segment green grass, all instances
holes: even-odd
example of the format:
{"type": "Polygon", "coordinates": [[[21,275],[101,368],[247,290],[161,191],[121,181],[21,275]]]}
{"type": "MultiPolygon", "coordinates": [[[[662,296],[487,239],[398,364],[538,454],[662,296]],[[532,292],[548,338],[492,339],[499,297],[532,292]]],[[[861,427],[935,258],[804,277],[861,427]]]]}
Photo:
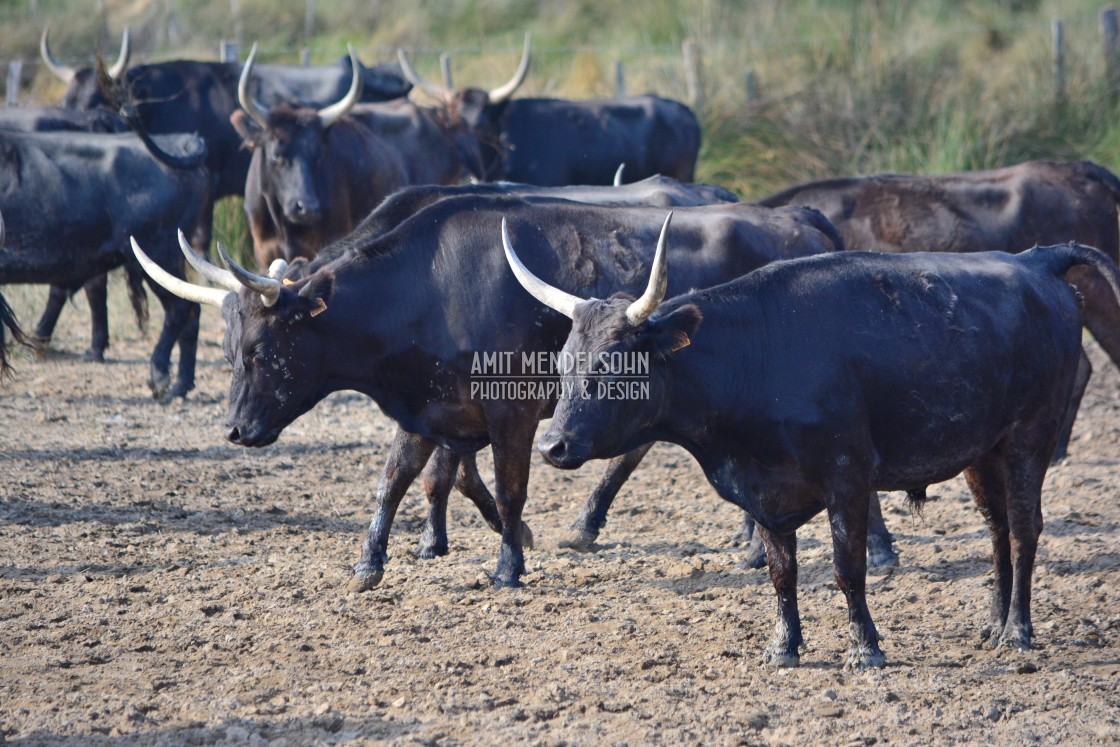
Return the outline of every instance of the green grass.
{"type": "MultiPolygon", "coordinates": [[[[409,47],[421,72],[438,81],[438,53],[451,51],[457,83],[491,87],[506,81],[516,64],[523,32],[532,31],[535,49],[533,69],[520,94],[590,97],[612,94],[614,61],[623,60],[629,92],[653,91],[682,100],[686,95],[680,44],[688,37],[700,44],[706,97],[699,113],[705,134],[697,178],[726,186],[751,198],[803,180],[884,170],[923,173],[994,167],[1032,158],[1091,158],[1111,167],[1120,166],[1120,115],[1104,83],[1097,0],[973,0],[964,4],[953,0],[749,2],[734,0],[650,0],[640,3],[500,0],[318,0],[314,39],[304,39],[304,0],[241,0],[243,42],[260,41],[265,60],[296,61],[299,47],[310,47],[315,63],[336,59],[349,41],[368,63],[392,59],[398,47],[409,47]],[[1063,103],[1054,98],[1049,22],[1058,16],[1066,21],[1068,91],[1063,103]],[[748,105],[744,95],[744,73],[753,70],[761,97],[748,105]]],[[[213,57],[217,39],[233,34],[228,0],[176,0],[183,39],[174,51],[165,45],[162,0],[106,0],[110,13],[109,47],[115,52],[120,26],[131,25],[139,53],[164,58],[192,54],[213,57]]],[[[79,9],[91,4],[86,0],[40,0],[42,18],[50,21],[59,54],[72,59],[91,49],[104,22],[79,9]]],[[[0,8],[0,48],[34,60],[37,29],[30,23],[25,2],[0,8]]],[[[218,210],[215,235],[242,251],[249,245],[239,202],[226,200],[218,210]]],[[[62,90],[38,73],[33,91],[55,96],[62,90]]]]}

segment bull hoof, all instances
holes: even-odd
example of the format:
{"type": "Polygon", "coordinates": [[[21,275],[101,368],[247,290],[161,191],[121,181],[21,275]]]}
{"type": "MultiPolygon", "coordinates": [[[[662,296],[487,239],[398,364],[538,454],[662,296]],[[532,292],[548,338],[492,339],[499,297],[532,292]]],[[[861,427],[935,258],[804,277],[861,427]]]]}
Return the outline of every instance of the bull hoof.
{"type": "Polygon", "coordinates": [[[874,568],[898,567],[899,563],[899,558],[897,553],[893,549],[889,543],[883,545],[868,543],[867,562],[869,567],[874,568]]]}
{"type": "Polygon", "coordinates": [[[771,646],[765,650],[762,655],[762,661],[763,665],[770,666],[777,668],[795,668],[800,666],[800,655],[795,651],[792,653],[780,647],[771,646]]]}
{"type": "Polygon", "coordinates": [[[414,549],[414,555],[421,559],[431,559],[448,555],[449,551],[446,541],[442,543],[429,541],[422,539],[414,549]]]}
{"type": "Polygon", "coordinates": [[[354,593],[361,593],[377,587],[383,578],[384,571],[375,571],[373,572],[356,572],[347,585],[347,591],[354,593]]]}
{"type": "Polygon", "coordinates": [[[530,550],[534,550],[534,537],[531,529],[528,524],[522,521],[521,528],[521,542],[524,549],[530,550]]]}
{"type": "Polygon", "coordinates": [[[730,547],[734,548],[749,547],[752,540],[752,533],[745,530],[737,531],[729,538],[728,543],[730,547]]]}
{"type": "Polygon", "coordinates": [[[149,382],[149,387],[155,400],[162,403],[168,402],[170,398],[171,386],[170,376],[153,374],[149,382]]]}
{"type": "Polygon", "coordinates": [[[863,672],[867,670],[880,670],[887,665],[887,657],[880,651],[866,651],[861,648],[853,648],[848,653],[848,661],[843,665],[844,669],[854,672],[863,672]]]}
{"type": "Polygon", "coordinates": [[[570,549],[580,552],[594,552],[598,533],[583,529],[578,531],[573,537],[559,541],[559,548],[570,549]]]}
{"type": "Polygon", "coordinates": [[[758,569],[766,567],[767,563],[766,551],[764,546],[759,545],[750,547],[745,556],[740,562],[740,567],[751,569],[758,569]]]}
{"type": "Polygon", "coordinates": [[[89,362],[104,363],[104,351],[91,348],[85,351],[82,355],[82,360],[85,362],[89,362]]]}
{"type": "Polygon", "coordinates": [[[186,398],[188,394],[194,387],[193,382],[187,383],[180,380],[177,380],[171,389],[168,396],[172,399],[177,398],[186,398]]]}
{"type": "Polygon", "coordinates": [[[870,669],[876,668],[880,669],[885,667],[886,663],[885,655],[880,651],[876,649],[870,649],[863,647],[854,646],[849,651],[848,657],[844,668],[848,670],[857,671],[864,671],[870,669]]]}
{"type": "Polygon", "coordinates": [[[492,580],[495,589],[515,589],[520,588],[524,585],[518,577],[509,578],[504,578],[496,575],[492,580]]]}
{"type": "Polygon", "coordinates": [[[1016,649],[1021,652],[1028,652],[1031,648],[1029,633],[1020,626],[1008,626],[999,637],[995,647],[1000,647],[1016,649]]]}

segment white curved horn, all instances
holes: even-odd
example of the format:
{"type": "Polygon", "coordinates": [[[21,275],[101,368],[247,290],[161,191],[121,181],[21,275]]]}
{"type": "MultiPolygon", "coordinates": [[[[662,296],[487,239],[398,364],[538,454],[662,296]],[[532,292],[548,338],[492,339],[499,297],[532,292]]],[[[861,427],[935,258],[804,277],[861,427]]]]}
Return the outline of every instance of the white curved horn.
{"type": "Polygon", "coordinates": [[[537,277],[526,268],[517,256],[510,241],[506,219],[503,217],[501,227],[503,246],[507,260],[514,274],[523,287],[535,298],[543,304],[563,314],[569,318],[573,318],[575,306],[583,300],[577,296],[570,294],[552,286],[537,277]]]}
{"type": "Polygon", "coordinates": [[[613,181],[613,186],[617,187],[623,185],[623,174],[625,167],[625,162],[619,164],[619,166],[614,176],[613,181]]]}
{"type": "Polygon", "coordinates": [[[49,30],[49,26],[45,26],[40,41],[40,53],[44,63],[51,73],[66,83],[70,83],[76,73],[76,69],[63,64],[56,60],[50,50],[48,40],[49,30]]]}
{"type": "Polygon", "coordinates": [[[449,88],[443,88],[425,79],[416,71],[404,49],[398,49],[398,59],[404,76],[412,85],[424,91],[435,98],[442,101],[449,101],[454,95],[454,91],[449,88]]]}
{"type": "Polygon", "coordinates": [[[254,100],[249,90],[249,83],[251,76],[251,70],[257,53],[258,45],[254,43],[243,67],[238,86],[238,99],[241,106],[251,118],[264,128],[268,128],[268,110],[254,100]]]}
{"type": "Polygon", "coordinates": [[[231,273],[212,264],[203,257],[195,252],[180,229],[178,233],[179,244],[184,255],[193,268],[206,280],[231,291],[238,291],[241,285],[231,273]]]}
{"type": "Polygon", "coordinates": [[[240,283],[251,290],[260,294],[262,302],[265,307],[270,307],[274,305],[279,297],[282,285],[279,280],[260,276],[250,272],[241,267],[230,257],[223,246],[219,243],[218,248],[219,255],[231,273],[240,283]]]}
{"type": "Polygon", "coordinates": [[[125,27],[123,31],[121,46],[117,61],[108,69],[107,73],[112,80],[118,80],[125,71],[129,62],[131,53],[130,32],[129,28],[125,27]]]}
{"type": "Polygon", "coordinates": [[[657,308],[664,298],[667,288],[667,269],[666,254],[667,232],[673,214],[670,210],[663,224],[657,246],[647,287],[642,296],[635,301],[627,308],[626,315],[629,322],[636,326],[644,322],[657,308]]]}
{"type": "Polygon", "coordinates": [[[361,66],[351,45],[347,44],[352,67],[353,75],[350,88],[342,100],[318,111],[318,117],[322,127],[327,129],[347,113],[360,99],[363,83],[361,66]]]}
{"type": "Polygon", "coordinates": [[[531,36],[528,31],[525,36],[522,59],[512,79],[504,85],[488,92],[490,103],[495,104],[502,103],[509,98],[524,81],[529,69],[531,52],[531,36]]]}
{"type": "Polygon", "coordinates": [[[167,290],[179,297],[189,301],[221,307],[226,297],[230,295],[230,291],[196,285],[176,277],[167,272],[147,256],[140,248],[134,237],[129,237],[134,254],[149,277],[167,290]]]}

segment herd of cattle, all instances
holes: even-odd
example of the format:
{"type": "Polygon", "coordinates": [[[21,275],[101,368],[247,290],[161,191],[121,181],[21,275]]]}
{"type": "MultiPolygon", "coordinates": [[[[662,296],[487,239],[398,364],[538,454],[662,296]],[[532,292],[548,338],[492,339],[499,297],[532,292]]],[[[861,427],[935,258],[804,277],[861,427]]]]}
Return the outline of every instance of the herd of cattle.
{"type": "Polygon", "coordinates": [[[352,51],[335,65],[307,68],[257,64],[255,47],[244,64],[182,60],[131,67],[127,31],[116,63],[75,70],[56,62],[44,30],[40,50],[49,69],[69,83],[61,107],[0,111],[0,283],[50,283],[48,306],[33,335],[25,335],[0,296],[0,333],[45,345],[67,297],[84,287],[93,315],[89,359],[101,360],[108,344],[105,272],[123,265],[135,310],[143,316],[146,279],[164,309],[163,328],[151,358],[150,385],[156,399],[184,396],[193,388],[200,304],[218,305],[225,321],[224,352],[232,367],[226,437],[241,446],[271,445],[288,425],[336,390],[365,392],[398,424],[351,589],[368,590],[383,578],[392,519],[407,489],[423,472],[430,516],[417,552],[427,558],[447,553],[446,506],[452,486],[471,500],[501,539],[495,585],[518,586],[532,535],[522,518],[537,421],[553,417],[537,446],[549,464],[572,469],[596,457],[611,460],[564,545],[586,549],[596,541],[614,496],[656,440],[680,444],[696,458],[718,495],[742,508],[751,564],[769,564],[780,613],[765,659],[779,666],[797,665],[803,644],[797,604],[796,529],[824,509],[832,527],[835,575],[849,608],[851,667],[885,664],[865,598],[866,566],[898,562],[875,491],[904,490],[919,505],[928,486],[963,471],[991,533],[995,579],[985,634],[994,644],[1029,649],[1031,576],[1041,524],[1041,490],[1048,463],[1063,454],[1091,369],[1080,344],[1082,323],[1120,366],[1120,180],[1094,163],[1031,162],[993,171],[937,176],[872,176],[804,184],[748,205],[721,188],[691,183],[701,142],[698,120],[685,105],[653,95],[591,102],[513,97],[530,70],[529,38],[512,80],[493,90],[436,85],[420,76],[402,51],[399,66],[364,67],[352,51]],[[514,352],[511,378],[529,380],[535,354],[593,363],[559,370],[560,387],[530,396],[477,397],[477,355],[514,352]],[[243,194],[258,268],[244,269],[218,244],[222,267],[208,261],[215,200],[243,194]],[[630,356],[649,361],[642,397],[595,395],[626,376],[601,362],[630,356]],[[488,445],[494,454],[495,492],[479,478],[474,455],[488,445]],[[405,98],[414,85],[436,103],[422,106],[405,98]],[[171,351],[179,346],[177,378],[170,376],[171,351]],[[208,285],[186,280],[187,263],[208,285]]]}

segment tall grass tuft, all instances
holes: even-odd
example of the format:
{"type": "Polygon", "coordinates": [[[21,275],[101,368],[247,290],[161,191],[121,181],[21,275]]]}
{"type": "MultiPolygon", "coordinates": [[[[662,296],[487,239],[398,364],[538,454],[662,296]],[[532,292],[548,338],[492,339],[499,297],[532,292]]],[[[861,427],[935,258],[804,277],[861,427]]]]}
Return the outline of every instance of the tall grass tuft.
{"type": "MultiPolygon", "coordinates": [[[[613,63],[623,61],[628,93],[654,92],[683,100],[686,94],[680,45],[694,39],[702,54],[705,103],[699,113],[704,133],[698,176],[754,197],[803,180],[886,170],[923,173],[994,167],[1031,158],[1093,158],[1108,166],[1120,165],[1118,110],[1103,83],[1103,63],[1097,15],[1104,0],[914,0],[853,2],[844,0],[651,0],[641,3],[605,3],[586,0],[337,0],[317,3],[314,39],[303,39],[305,0],[241,0],[242,46],[259,40],[266,60],[295,62],[301,47],[309,47],[316,64],[336,60],[350,41],[367,63],[393,61],[397,47],[409,47],[421,72],[438,81],[438,53],[451,53],[457,84],[489,88],[507,81],[517,63],[523,32],[532,31],[535,51],[532,72],[519,94],[586,98],[613,94],[613,63]],[[1059,16],[1066,22],[1066,93],[1064,102],[1054,98],[1049,24],[1059,16]],[[759,100],[746,103],[743,77],[749,68],[758,84],[759,100]]],[[[90,56],[99,37],[115,52],[121,26],[131,25],[138,54],[147,57],[215,56],[218,41],[235,30],[226,0],[176,0],[181,42],[171,50],[162,30],[166,5],[158,0],[106,0],[108,19],[86,12],[88,0],[41,0],[43,21],[50,21],[59,55],[72,61],[90,56]]],[[[0,8],[0,45],[14,56],[34,58],[38,30],[30,22],[26,2],[0,8]]],[[[250,245],[239,205],[231,201],[217,211],[218,234],[236,250],[250,245]]],[[[33,65],[34,92],[54,99],[62,90],[33,65]]]]}

